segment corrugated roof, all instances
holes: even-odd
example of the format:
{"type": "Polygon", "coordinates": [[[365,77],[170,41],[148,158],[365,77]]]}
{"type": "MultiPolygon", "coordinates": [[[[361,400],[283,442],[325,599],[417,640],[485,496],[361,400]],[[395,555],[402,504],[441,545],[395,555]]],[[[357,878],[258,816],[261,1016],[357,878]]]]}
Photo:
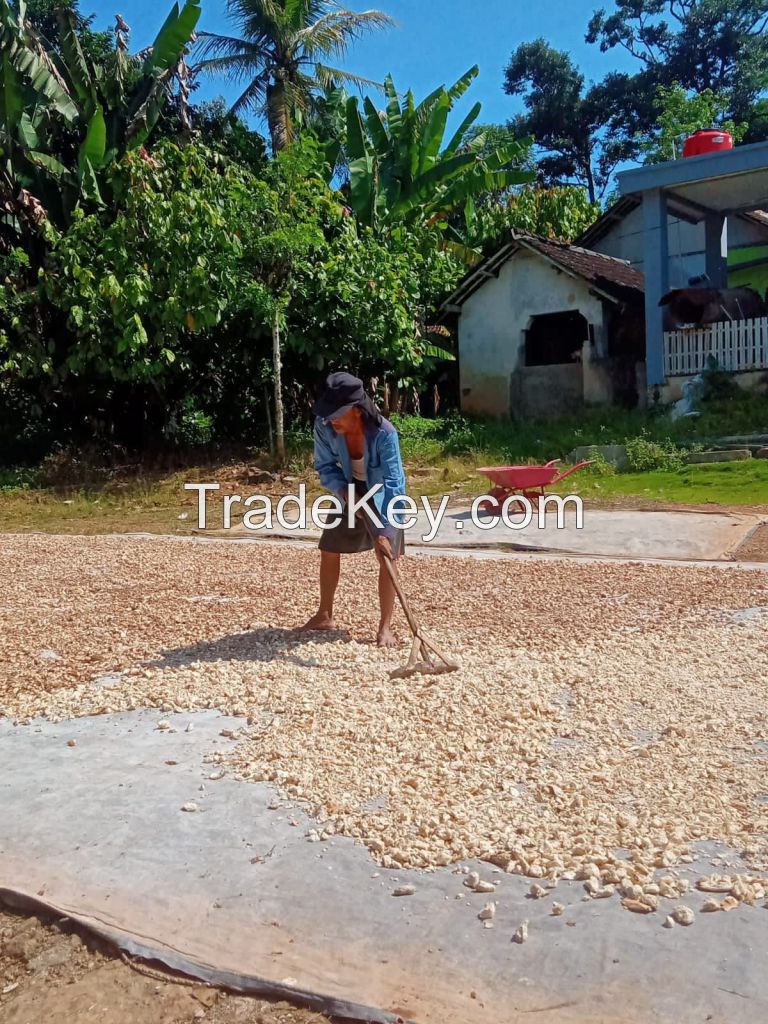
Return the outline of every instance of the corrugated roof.
{"type": "Polygon", "coordinates": [[[608,298],[619,301],[641,296],[643,292],[644,281],[642,273],[631,266],[628,262],[577,246],[518,231],[512,231],[507,242],[469,271],[443,305],[443,310],[449,312],[461,305],[490,278],[498,276],[501,266],[522,249],[535,252],[562,270],[586,281],[595,289],[608,298]]]}
{"type": "MultiPolygon", "coordinates": [[[[641,205],[641,200],[637,195],[622,196],[613,204],[575,240],[577,244],[588,247],[592,246],[602,240],[613,228],[618,223],[634,210],[641,205]]],[[[675,197],[672,193],[668,198],[670,212],[682,219],[694,224],[701,221],[701,215],[694,217],[683,207],[675,203],[675,197]]],[[[768,227],[768,212],[761,210],[748,211],[733,215],[757,224],[763,227],[768,227]]]]}

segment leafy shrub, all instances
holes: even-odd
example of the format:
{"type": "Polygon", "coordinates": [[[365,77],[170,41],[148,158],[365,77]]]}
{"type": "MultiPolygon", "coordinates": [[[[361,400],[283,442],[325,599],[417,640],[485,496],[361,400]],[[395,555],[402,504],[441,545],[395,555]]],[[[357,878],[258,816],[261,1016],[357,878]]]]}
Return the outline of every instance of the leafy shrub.
{"type": "Polygon", "coordinates": [[[593,477],[610,477],[616,474],[616,466],[612,463],[608,462],[600,452],[595,452],[590,457],[592,460],[592,464],[584,469],[584,472],[593,477]]]}
{"type": "Polygon", "coordinates": [[[407,460],[431,461],[440,457],[443,453],[444,447],[442,439],[443,435],[443,421],[439,419],[431,420],[417,416],[393,414],[391,420],[399,433],[403,457],[407,460]]]}
{"type": "Polygon", "coordinates": [[[202,411],[196,404],[194,398],[188,396],[185,400],[181,411],[176,422],[171,421],[170,428],[167,432],[172,434],[178,444],[191,447],[199,447],[207,445],[213,440],[214,432],[213,418],[202,411]]]}
{"type": "Polygon", "coordinates": [[[444,438],[447,452],[455,454],[464,454],[478,449],[480,439],[478,435],[482,432],[477,425],[473,425],[466,417],[458,413],[454,413],[444,420],[444,438]]]}
{"type": "Polygon", "coordinates": [[[30,467],[10,467],[4,468],[0,467],[0,491],[5,490],[25,489],[35,487],[39,482],[39,477],[37,469],[30,467]]]}
{"type": "Polygon", "coordinates": [[[643,430],[638,436],[626,439],[625,443],[629,466],[632,471],[639,472],[646,472],[654,470],[662,470],[675,471],[682,469],[685,464],[685,459],[682,450],[675,445],[671,439],[655,440],[650,438],[647,431],[643,430]]]}
{"type": "Polygon", "coordinates": [[[732,375],[723,370],[713,356],[709,354],[707,364],[702,374],[702,384],[701,401],[706,402],[715,402],[739,397],[743,390],[735,382],[732,375]]]}

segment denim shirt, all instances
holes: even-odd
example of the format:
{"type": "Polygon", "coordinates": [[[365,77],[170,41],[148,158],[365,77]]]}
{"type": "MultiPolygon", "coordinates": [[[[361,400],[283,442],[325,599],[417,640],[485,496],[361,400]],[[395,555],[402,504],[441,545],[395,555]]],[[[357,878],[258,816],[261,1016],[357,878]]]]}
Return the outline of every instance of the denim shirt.
{"type": "MultiPolygon", "coordinates": [[[[383,485],[373,498],[379,518],[385,527],[374,531],[393,540],[398,531],[393,523],[402,522],[403,511],[388,517],[386,513],[392,499],[406,494],[406,482],[397,432],[389,421],[383,420],[379,427],[365,427],[364,464],[368,490],[378,484],[383,485]]],[[[315,467],[325,488],[345,500],[348,496],[348,485],[354,481],[349,450],[344,436],[336,434],[331,425],[318,416],[315,422],[314,432],[315,452],[315,467]]]]}

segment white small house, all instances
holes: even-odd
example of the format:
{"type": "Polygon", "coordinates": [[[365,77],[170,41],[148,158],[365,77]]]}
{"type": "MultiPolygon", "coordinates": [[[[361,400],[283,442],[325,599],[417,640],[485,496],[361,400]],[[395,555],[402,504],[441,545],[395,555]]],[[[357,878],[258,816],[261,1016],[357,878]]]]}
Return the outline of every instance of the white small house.
{"type": "Polygon", "coordinates": [[[621,259],[513,230],[505,244],[469,272],[443,306],[443,313],[458,317],[458,353],[461,406],[464,412],[516,419],[547,418],[571,413],[586,403],[620,403],[631,407],[644,398],[643,274],[621,259]]]}

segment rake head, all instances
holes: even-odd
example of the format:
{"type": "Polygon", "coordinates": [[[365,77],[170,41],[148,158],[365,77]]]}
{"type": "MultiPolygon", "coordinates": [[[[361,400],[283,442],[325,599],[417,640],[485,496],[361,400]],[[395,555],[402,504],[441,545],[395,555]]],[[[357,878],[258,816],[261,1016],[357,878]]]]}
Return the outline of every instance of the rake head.
{"type": "Polygon", "coordinates": [[[409,658],[406,665],[391,672],[390,679],[397,679],[408,678],[414,675],[439,675],[457,671],[460,667],[457,661],[445,655],[430,641],[420,633],[414,636],[409,658]]]}

